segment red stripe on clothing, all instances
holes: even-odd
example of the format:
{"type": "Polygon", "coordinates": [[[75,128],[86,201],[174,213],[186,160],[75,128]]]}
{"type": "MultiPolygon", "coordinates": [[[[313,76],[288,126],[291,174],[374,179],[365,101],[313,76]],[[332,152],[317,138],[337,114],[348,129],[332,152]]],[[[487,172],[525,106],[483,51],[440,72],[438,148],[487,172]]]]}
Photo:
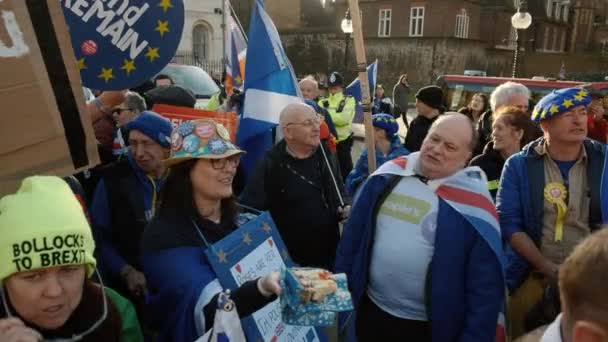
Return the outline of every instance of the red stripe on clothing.
{"type": "Polygon", "coordinates": [[[392,162],[396,165],[403,169],[405,169],[405,168],[407,164],[407,159],[402,157],[398,157],[400,158],[393,159],[392,162]]]}
{"type": "Polygon", "coordinates": [[[493,203],[488,199],[482,195],[477,193],[465,190],[450,186],[445,185],[441,185],[436,192],[438,196],[445,200],[448,200],[475,207],[477,207],[486,211],[491,215],[498,221],[498,215],[495,207],[493,203]]]}

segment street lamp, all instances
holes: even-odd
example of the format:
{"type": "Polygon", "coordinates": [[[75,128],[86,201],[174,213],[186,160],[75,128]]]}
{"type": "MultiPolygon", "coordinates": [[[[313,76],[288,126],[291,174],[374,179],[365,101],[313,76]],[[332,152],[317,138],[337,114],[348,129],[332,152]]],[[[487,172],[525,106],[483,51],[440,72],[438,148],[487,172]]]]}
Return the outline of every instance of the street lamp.
{"type": "Polygon", "coordinates": [[[350,9],[347,9],[344,19],[341,22],[341,30],[344,32],[345,36],[345,42],[344,65],[344,71],[346,72],[347,68],[349,44],[351,36],[353,32],[352,20],[351,17],[350,13],[350,9]]]}
{"type": "Polygon", "coordinates": [[[513,67],[512,74],[512,78],[516,78],[519,51],[520,47],[519,30],[524,30],[528,28],[532,23],[532,19],[531,15],[527,11],[527,3],[525,0],[521,0],[516,13],[511,17],[511,23],[515,31],[516,46],[514,54],[513,67]]]}

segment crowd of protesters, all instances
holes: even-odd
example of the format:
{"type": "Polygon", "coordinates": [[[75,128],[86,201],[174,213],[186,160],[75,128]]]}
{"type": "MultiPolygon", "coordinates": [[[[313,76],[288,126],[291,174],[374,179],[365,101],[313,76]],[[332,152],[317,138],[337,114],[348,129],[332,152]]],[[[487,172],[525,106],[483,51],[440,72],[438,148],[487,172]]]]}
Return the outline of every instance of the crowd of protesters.
{"type": "MultiPolygon", "coordinates": [[[[344,77],[335,71],[328,77],[328,92],[322,95],[314,77],[303,78],[299,84],[305,102],[287,105],[280,114],[278,130],[282,138],[267,152],[243,187],[236,186],[242,153],[222,124],[209,119],[186,121],[174,127],[169,120],[150,110],[153,102],[193,106],[195,98],[166,75],[160,75],[143,91],[109,91],[88,98],[87,109],[93,121],[103,164],[69,179],[47,176],[26,177],[18,191],[0,199],[0,277],[1,281],[0,341],[80,340],[91,341],[194,341],[212,328],[222,286],[204,251],[262,212],[268,210],[293,261],[300,266],[319,267],[347,275],[355,310],[339,317],[340,336],[346,341],[451,341],[484,342],[513,340],[532,341],[608,341],[608,298],[604,286],[608,272],[608,234],[602,229],[608,217],[606,154],[606,124],[601,94],[582,87],[552,91],[532,106],[530,91],[522,84],[507,81],[490,94],[474,93],[468,105],[457,112],[446,111],[444,90],[430,84],[415,93],[415,119],[407,121],[409,86],[406,74],[399,77],[391,99],[380,84],[374,90],[372,123],[377,170],[370,175],[367,150],[352,165],[353,121],[358,103],[344,92],[344,77]],[[403,142],[399,136],[399,118],[408,128],[403,142]]],[[[229,290],[240,317],[250,316],[282,294],[278,273],[271,273],[229,290]]],[[[242,100],[240,93],[222,93],[209,104],[211,109],[238,107],[242,100]]]]}

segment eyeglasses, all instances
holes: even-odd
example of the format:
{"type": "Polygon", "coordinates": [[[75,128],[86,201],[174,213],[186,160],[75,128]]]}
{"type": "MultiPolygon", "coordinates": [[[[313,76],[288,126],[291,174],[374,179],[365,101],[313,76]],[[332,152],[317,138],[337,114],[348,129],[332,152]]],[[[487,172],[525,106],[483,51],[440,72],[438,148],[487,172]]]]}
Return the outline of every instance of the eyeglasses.
{"type": "Polygon", "coordinates": [[[235,168],[239,166],[240,162],[240,155],[236,155],[238,156],[227,157],[229,158],[215,159],[211,159],[211,164],[213,169],[217,170],[221,170],[225,168],[227,164],[235,168]]]}
{"type": "Polygon", "coordinates": [[[121,115],[122,113],[123,112],[128,111],[132,111],[132,109],[130,108],[117,108],[113,110],[113,113],[117,113],[115,114],[121,115]]]}
{"type": "Polygon", "coordinates": [[[285,126],[294,125],[301,125],[305,127],[310,127],[319,126],[322,120],[322,116],[321,115],[317,115],[315,119],[311,119],[305,120],[301,122],[295,122],[289,123],[285,126]]]}
{"type": "MultiPolygon", "coordinates": [[[[100,327],[103,323],[107,317],[108,313],[108,305],[107,300],[106,293],[102,279],[96,267],[95,272],[99,281],[99,285],[101,289],[102,294],[103,306],[103,311],[101,317],[88,329],[83,332],[78,334],[74,334],[71,338],[67,338],[47,339],[43,338],[41,342],[74,342],[83,340],[84,337],[90,334],[100,327]]],[[[9,308],[3,286],[0,286],[0,295],[4,309],[8,317],[13,317],[13,315],[9,308]]]]}

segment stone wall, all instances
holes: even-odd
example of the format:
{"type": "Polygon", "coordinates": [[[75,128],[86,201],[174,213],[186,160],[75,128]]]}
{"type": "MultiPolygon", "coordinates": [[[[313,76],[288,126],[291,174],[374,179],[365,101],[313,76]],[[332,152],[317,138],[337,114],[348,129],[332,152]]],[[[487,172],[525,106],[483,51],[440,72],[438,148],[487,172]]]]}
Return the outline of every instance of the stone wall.
{"type": "MultiPolygon", "coordinates": [[[[368,64],[378,58],[378,82],[384,85],[389,95],[400,74],[407,73],[414,91],[420,87],[434,83],[438,76],[448,74],[462,75],[465,70],[485,70],[488,76],[510,77],[512,73],[513,50],[490,48],[482,41],[468,40],[452,38],[366,38],[365,43],[367,60],[368,64]]],[[[282,32],[281,35],[286,52],[294,67],[296,74],[300,77],[310,74],[325,74],[335,70],[342,72],[348,82],[356,77],[356,64],[352,40],[349,46],[346,70],[344,64],[345,41],[343,35],[327,34],[282,32]]],[[[603,71],[608,70],[608,59],[595,54],[583,54],[529,53],[522,52],[518,73],[519,77],[530,77],[534,76],[557,77],[563,61],[568,72],[578,72],[603,71]]]]}
{"type": "MultiPolygon", "coordinates": [[[[368,65],[378,58],[378,81],[384,85],[389,93],[400,74],[407,73],[411,84],[415,88],[433,83],[438,76],[445,74],[463,74],[464,70],[486,70],[489,75],[505,76],[511,73],[512,51],[490,50],[486,49],[484,42],[451,38],[368,38],[365,42],[368,65]]],[[[298,76],[303,76],[307,74],[326,73],[336,70],[343,72],[347,80],[354,79],[356,71],[354,50],[351,42],[348,53],[348,66],[344,69],[344,61],[345,41],[343,37],[330,34],[290,34],[285,32],[281,34],[286,52],[292,63],[298,76]]]]}

